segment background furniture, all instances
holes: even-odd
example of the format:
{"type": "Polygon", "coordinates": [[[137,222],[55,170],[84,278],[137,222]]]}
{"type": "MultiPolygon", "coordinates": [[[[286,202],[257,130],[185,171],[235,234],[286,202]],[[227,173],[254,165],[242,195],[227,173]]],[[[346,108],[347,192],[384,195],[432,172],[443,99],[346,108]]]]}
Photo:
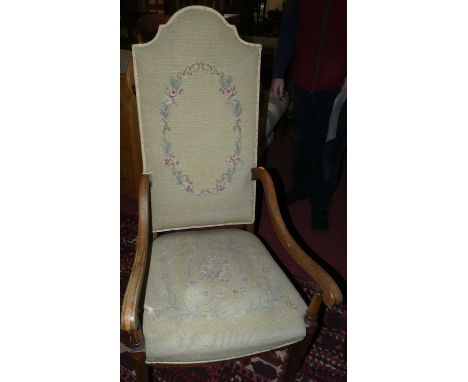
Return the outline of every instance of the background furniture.
{"type": "Polygon", "coordinates": [[[169,20],[170,16],[169,15],[153,14],[147,14],[140,17],[132,28],[131,33],[133,43],[143,43],[152,40],[155,36],[161,24],[165,24],[169,20]]]}

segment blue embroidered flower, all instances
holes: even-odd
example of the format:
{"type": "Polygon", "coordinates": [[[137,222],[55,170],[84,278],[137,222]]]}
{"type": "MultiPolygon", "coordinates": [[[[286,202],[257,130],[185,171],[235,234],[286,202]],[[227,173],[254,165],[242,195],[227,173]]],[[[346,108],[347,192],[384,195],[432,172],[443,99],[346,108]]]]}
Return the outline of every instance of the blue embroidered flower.
{"type": "Polygon", "coordinates": [[[176,76],[170,76],[168,85],[160,107],[160,113],[162,117],[163,137],[163,143],[165,154],[164,165],[171,168],[172,173],[176,179],[177,185],[184,191],[192,193],[196,195],[205,195],[223,191],[231,182],[235,172],[236,168],[242,161],[240,154],[241,148],[241,134],[240,117],[242,113],[242,107],[237,95],[236,89],[232,82],[232,76],[225,76],[223,72],[219,72],[214,66],[202,60],[196,62],[187,66],[183,72],[178,72],[176,76]],[[237,133],[236,135],[233,152],[227,158],[227,167],[223,173],[217,178],[214,186],[210,188],[200,190],[196,190],[193,183],[187,175],[183,174],[181,162],[172,151],[171,144],[166,134],[167,131],[171,131],[168,122],[172,105],[176,105],[176,97],[183,93],[181,87],[183,78],[188,75],[192,75],[201,71],[208,72],[209,74],[219,76],[220,91],[227,97],[227,101],[232,107],[232,113],[236,120],[233,129],[237,133]]]}

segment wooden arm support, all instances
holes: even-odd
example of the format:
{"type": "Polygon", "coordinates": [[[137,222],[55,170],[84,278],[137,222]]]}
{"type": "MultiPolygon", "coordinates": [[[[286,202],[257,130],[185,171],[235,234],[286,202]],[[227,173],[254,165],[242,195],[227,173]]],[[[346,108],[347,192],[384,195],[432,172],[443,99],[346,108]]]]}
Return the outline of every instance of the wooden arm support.
{"type": "MultiPolygon", "coordinates": [[[[262,167],[252,168],[252,180],[260,180],[263,186],[267,207],[275,232],[282,245],[297,263],[317,282],[321,289],[321,296],[324,302],[327,306],[331,306],[341,304],[343,299],[340,289],[328,273],[317,263],[308,256],[294,240],[286,228],[279,209],[274,185],[270,175],[266,169],[262,167]]],[[[311,305],[316,303],[312,301],[309,307],[308,313],[313,314],[317,307],[311,305]]]]}
{"type": "Polygon", "coordinates": [[[143,174],[140,176],[139,191],[139,217],[138,228],[137,247],[133,266],[124,297],[121,310],[121,330],[132,333],[139,329],[138,316],[138,308],[140,295],[145,272],[150,239],[149,192],[149,174],[143,174]]]}

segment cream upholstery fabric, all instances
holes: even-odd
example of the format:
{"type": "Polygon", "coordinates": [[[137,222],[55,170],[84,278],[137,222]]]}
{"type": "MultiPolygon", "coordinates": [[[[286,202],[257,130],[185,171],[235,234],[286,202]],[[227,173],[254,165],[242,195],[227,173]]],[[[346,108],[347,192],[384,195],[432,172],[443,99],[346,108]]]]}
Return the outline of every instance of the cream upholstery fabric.
{"type": "Polygon", "coordinates": [[[238,357],[269,350],[301,340],[305,335],[305,325],[303,320],[307,307],[302,298],[272,258],[259,239],[252,234],[238,229],[213,229],[200,231],[167,233],[153,242],[152,253],[144,309],[143,325],[148,363],[189,363],[213,361],[238,357]]]}
{"type": "Polygon", "coordinates": [[[251,168],[256,166],[260,46],[241,41],[234,27],[227,24],[223,17],[211,8],[195,6],[185,8],[175,14],[167,24],[161,27],[155,39],[149,43],[133,46],[133,52],[140,126],[143,147],[144,171],[151,173],[152,185],[151,190],[153,229],[160,231],[185,228],[254,222],[255,184],[251,179],[251,168]]]}

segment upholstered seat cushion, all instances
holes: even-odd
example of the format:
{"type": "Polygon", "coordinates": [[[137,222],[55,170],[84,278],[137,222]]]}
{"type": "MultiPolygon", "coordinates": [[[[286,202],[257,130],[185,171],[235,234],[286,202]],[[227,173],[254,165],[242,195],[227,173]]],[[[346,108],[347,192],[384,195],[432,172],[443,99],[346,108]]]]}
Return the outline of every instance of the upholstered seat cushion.
{"type": "Polygon", "coordinates": [[[148,363],[190,363],[214,361],[234,358],[269,350],[299,341],[305,336],[304,316],[308,308],[300,295],[272,258],[259,239],[250,233],[239,229],[209,229],[211,230],[168,233],[157,238],[153,243],[144,310],[143,325],[148,363]]]}

